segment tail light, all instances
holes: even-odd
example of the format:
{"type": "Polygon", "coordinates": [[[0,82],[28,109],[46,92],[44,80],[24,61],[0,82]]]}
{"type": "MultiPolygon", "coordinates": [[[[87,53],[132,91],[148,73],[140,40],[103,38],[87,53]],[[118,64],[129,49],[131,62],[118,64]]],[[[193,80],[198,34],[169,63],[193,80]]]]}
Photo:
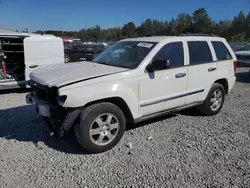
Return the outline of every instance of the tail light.
{"type": "Polygon", "coordinates": [[[237,64],[239,62],[235,61],[233,62],[234,66],[234,72],[236,72],[237,64]]]}

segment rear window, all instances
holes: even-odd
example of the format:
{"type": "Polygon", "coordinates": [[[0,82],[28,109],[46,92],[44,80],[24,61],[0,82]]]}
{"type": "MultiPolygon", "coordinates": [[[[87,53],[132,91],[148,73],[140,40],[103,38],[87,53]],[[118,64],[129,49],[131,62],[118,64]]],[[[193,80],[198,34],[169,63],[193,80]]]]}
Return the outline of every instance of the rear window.
{"type": "Polygon", "coordinates": [[[191,41],[189,42],[188,43],[189,52],[190,60],[190,65],[195,65],[199,64],[208,63],[213,61],[212,58],[211,52],[207,42],[205,41],[191,41]]]}
{"type": "Polygon", "coordinates": [[[223,42],[216,41],[212,41],[212,44],[213,46],[218,60],[223,60],[232,59],[232,57],[226,46],[225,46],[223,42]]]}

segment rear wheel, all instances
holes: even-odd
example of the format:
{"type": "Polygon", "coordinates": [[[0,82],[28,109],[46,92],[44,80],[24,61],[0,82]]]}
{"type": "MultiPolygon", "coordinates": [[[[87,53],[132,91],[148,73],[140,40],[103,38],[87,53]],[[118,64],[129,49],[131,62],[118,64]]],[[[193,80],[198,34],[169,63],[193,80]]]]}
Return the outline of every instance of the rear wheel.
{"type": "Polygon", "coordinates": [[[125,130],[126,124],[125,116],[124,115],[120,108],[113,104],[104,102],[103,103],[95,104],[88,107],[84,109],[81,115],[80,122],[75,125],[75,134],[78,141],[83,148],[89,152],[93,153],[97,153],[106,151],[112,148],[119,142],[122,137],[125,130]]]}
{"type": "Polygon", "coordinates": [[[220,84],[218,83],[214,83],[211,88],[208,94],[206,99],[202,105],[199,108],[201,112],[202,113],[209,116],[216,115],[221,109],[224,103],[225,96],[225,92],[224,87],[220,84]]]}

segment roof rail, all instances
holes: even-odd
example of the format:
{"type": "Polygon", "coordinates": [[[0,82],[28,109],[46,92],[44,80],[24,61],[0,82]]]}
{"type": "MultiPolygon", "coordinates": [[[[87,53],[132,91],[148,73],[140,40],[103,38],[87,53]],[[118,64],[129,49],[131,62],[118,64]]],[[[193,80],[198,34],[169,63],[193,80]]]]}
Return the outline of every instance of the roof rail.
{"type": "Polygon", "coordinates": [[[186,32],[182,34],[179,35],[182,36],[210,36],[217,37],[219,36],[212,34],[214,33],[205,34],[199,33],[195,34],[186,32]]]}

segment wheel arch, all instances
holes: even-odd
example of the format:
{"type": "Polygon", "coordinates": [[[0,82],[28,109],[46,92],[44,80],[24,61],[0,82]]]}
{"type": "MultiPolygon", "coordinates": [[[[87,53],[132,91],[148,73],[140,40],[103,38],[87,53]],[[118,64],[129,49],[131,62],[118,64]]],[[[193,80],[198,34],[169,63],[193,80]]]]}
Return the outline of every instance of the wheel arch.
{"type": "Polygon", "coordinates": [[[134,118],[130,109],[129,108],[128,104],[125,101],[125,100],[120,97],[108,97],[110,98],[106,98],[93,101],[87,103],[83,108],[85,108],[91,105],[98,103],[105,102],[109,102],[119,107],[123,112],[127,121],[132,122],[134,122],[134,118]]]}
{"type": "Polygon", "coordinates": [[[64,120],[62,127],[63,127],[65,131],[68,131],[75,123],[79,117],[83,109],[94,104],[100,103],[103,102],[108,102],[113,104],[117,106],[121,109],[124,114],[127,121],[127,123],[135,123],[134,118],[132,113],[124,99],[123,99],[120,97],[108,97],[110,98],[106,98],[93,101],[86,103],[83,107],[79,107],[74,109],[69,110],[67,115],[65,119],[64,120]]]}
{"type": "Polygon", "coordinates": [[[229,84],[226,78],[222,78],[217,80],[213,83],[217,83],[222,85],[224,89],[226,94],[230,93],[229,92],[229,84]]]}

